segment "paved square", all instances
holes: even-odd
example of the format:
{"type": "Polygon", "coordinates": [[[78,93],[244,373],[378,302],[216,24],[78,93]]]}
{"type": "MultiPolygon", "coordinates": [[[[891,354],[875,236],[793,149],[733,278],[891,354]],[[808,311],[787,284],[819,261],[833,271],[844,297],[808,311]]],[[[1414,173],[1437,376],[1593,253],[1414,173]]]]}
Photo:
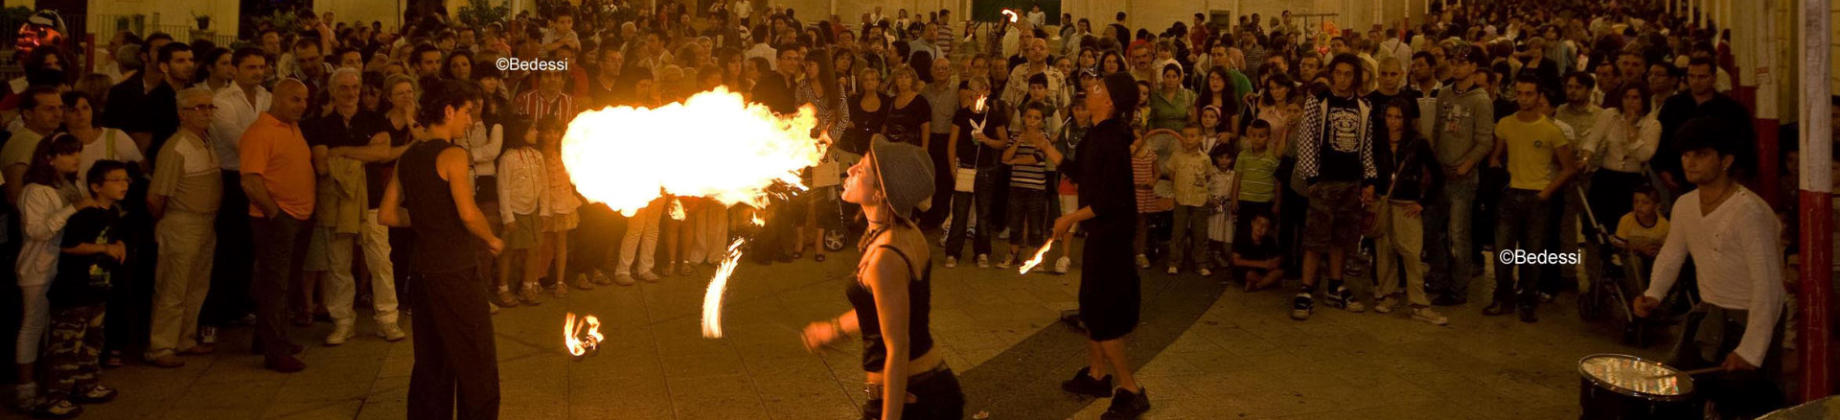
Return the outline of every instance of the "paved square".
{"type": "MultiPolygon", "coordinates": [[[[1289,292],[1267,291],[1249,294],[1188,273],[1174,277],[1145,272],[1143,325],[1130,338],[1131,353],[1154,406],[1147,419],[1241,419],[1282,418],[1365,419],[1553,419],[1577,417],[1577,359],[1601,351],[1657,357],[1665,345],[1640,350],[1618,344],[1608,328],[1579,321],[1569,295],[1543,307],[1541,323],[1528,325],[1512,317],[1483,318],[1478,303],[1443,310],[1452,318],[1448,328],[1411,321],[1403,314],[1350,313],[1324,307],[1307,323],[1287,318],[1289,292]]],[[[805,324],[849,310],[842,293],[856,260],[850,251],[821,264],[809,261],[763,266],[745,263],[729,284],[723,339],[704,339],[699,332],[700,303],[712,268],[699,268],[696,277],[673,277],[629,287],[610,286],[499,312],[495,317],[504,419],[852,419],[863,399],[859,340],[819,354],[805,352],[796,334],[805,324]],[[573,362],[564,349],[561,330],[565,312],[597,314],[608,341],[597,356],[573,362]]],[[[166,371],[138,364],[106,372],[104,381],[123,390],[117,402],[89,407],[85,419],[403,419],[412,354],[411,342],[385,343],[361,320],[357,339],[334,349],[318,345],[330,324],[292,330],[296,341],[310,345],[302,358],[310,368],[289,376],[260,369],[261,357],[246,354],[249,329],[230,329],[215,357],[187,359],[186,367],[166,371]]],[[[933,330],[942,352],[965,386],[968,418],[1027,419],[1097,418],[1109,400],[1076,399],[1058,390],[1058,383],[1085,361],[1081,336],[1057,320],[1062,310],[1075,308],[1076,277],[977,268],[968,263],[955,269],[935,268],[933,330]]],[[[1487,283],[1479,280],[1476,297],[1488,292],[1487,283]]]]}

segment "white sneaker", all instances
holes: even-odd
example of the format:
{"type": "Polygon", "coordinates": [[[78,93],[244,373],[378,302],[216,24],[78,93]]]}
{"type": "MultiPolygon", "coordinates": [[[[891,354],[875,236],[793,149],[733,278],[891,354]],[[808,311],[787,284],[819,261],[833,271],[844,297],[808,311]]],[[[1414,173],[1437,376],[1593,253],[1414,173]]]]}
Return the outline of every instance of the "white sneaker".
{"type": "Polygon", "coordinates": [[[406,335],[396,323],[381,323],[378,328],[377,335],[385,340],[389,342],[396,342],[404,339],[406,335]]]}
{"type": "Polygon", "coordinates": [[[1016,264],[1017,258],[1016,254],[1012,253],[1005,259],[1000,262],[997,266],[999,268],[1006,269],[1016,264]]]}
{"type": "Polygon", "coordinates": [[[1177,275],[1179,271],[1177,267],[1173,266],[1169,266],[1166,271],[1166,274],[1171,275],[1177,275]]]}
{"type": "Polygon", "coordinates": [[[988,254],[978,254],[977,257],[977,264],[979,268],[988,268],[990,267],[988,254]]]}
{"type": "Polygon", "coordinates": [[[324,339],[324,344],[329,347],[341,345],[347,342],[353,335],[353,328],[349,325],[335,325],[335,329],[324,339]]]}
{"type": "Polygon", "coordinates": [[[1428,323],[1439,326],[1444,326],[1448,324],[1448,320],[1445,316],[1434,311],[1430,308],[1414,308],[1411,312],[1412,319],[1428,323]]]}
{"type": "Polygon", "coordinates": [[[955,268],[957,265],[957,258],[949,256],[945,258],[944,267],[947,268],[955,268]]]}
{"type": "Polygon", "coordinates": [[[1353,313],[1360,313],[1365,312],[1366,309],[1364,304],[1356,300],[1351,300],[1346,303],[1344,309],[1353,313]]]}
{"type": "Polygon", "coordinates": [[[1396,298],[1390,297],[1384,298],[1377,302],[1373,309],[1376,313],[1386,314],[1391,312],[1393,307],[1396,303],[1396,298]]]}
{"type": "Polygon", "coordinates": [[[1209,277],[1213,274],[1209,269],[1205,268],[1198,269],[1198,274],[1203,277],[1209,277]]]}
{"type": "Polygon", "coordinates": [[[1058,274],[1064,274],[1069,271],[1071,264],[1071,258],[1063,256],[1057,260],[1053,271],[1058,274]]]}
{"type": "Polygon", "coordinates": [[[1150,269],[1150,262],[1145,254],[1136,254],[1136,261],[1141,269],[1150,269]]]}

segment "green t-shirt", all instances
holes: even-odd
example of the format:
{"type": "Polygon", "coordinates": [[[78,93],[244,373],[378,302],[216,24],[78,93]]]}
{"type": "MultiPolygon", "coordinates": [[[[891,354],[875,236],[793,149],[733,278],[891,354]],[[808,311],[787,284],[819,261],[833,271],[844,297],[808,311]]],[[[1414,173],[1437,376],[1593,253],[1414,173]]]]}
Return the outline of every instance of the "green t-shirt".
{"type": "Polygon", "coordinates": [[[1275,198],[1277,180],[1275,172],[1279,164],[1279,159],[1269,148],[1262,152],[1242,151],[1234,162],[1234,170],[1241,178],[1238,199],[1242,201],[1265,203],[1271,203],[1275,198]]]}

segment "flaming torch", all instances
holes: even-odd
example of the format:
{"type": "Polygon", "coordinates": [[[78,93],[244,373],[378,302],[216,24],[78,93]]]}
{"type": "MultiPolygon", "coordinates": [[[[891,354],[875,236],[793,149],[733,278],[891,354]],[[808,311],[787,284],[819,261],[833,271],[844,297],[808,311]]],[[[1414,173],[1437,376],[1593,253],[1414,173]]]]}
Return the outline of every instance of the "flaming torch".
{"type": "Polygon", "coordinates": [[[1018,15],[1015,11],[1006,8],[1001,10],[1001,13],[1007,17],[1009,23],[1016,23],[1018,20],[1018,15]]]}
{"type": "Polygon", "coordinates": [[[1047,243],[1040,247],[1033,257],[1022,264],[1019,268],[1019,274],[1026,274],[1031,270],[1042,262],[1046,254],[1051,248],[1054,243],[1054,239],[1050,239],[1047,243]]]}
{"type": "Polygon", "coordinates": [[[597,353],[598,345],[604,340],[604,336],[598,331],[600,324],[597,318],[593,315],[584,315],[578,324],[576,314],[571,312],[566,315],[564,332],[565,332],[565,346],[576,361],[597,353]]]}
{"type": "Polygon", "coordinates": [[[745,243],[745,239],[738,239],[730,245],[727,255],[717,269],[716,273],[707,288],[704,300],[701,326],[704,337],[709,338],[718,338],[722,337],[721,324],[721,312],[722,300],[728,279],[738,264],[741,254],[740,247],[745,243]]]}

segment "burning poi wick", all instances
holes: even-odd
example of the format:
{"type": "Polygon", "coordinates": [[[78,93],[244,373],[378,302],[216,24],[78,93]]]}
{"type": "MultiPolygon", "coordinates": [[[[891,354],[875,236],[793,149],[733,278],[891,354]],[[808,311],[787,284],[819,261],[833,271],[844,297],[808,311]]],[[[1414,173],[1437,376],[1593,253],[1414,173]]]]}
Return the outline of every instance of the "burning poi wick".
{"type": "Polygon", "coordinates": [[[1033,268],[1037,266],[1042,262],[1045,255],[1051,248],[1055,241],[1051,238],[1049,241],[1039,248],[1032,259],[1025,261],[1019,268],[1019,274],[1026,274],[1033,268]]]}
{"type": "Polygon", "coordinates": [[[1002,9],[1001,13],[1008,17],[1008,21],[1011,23],[1014,23],[1018,21],[1017,13],[1010,9],[1002,9]]]}
{"type": "Polygon", "coordinates": [[[581,318],[581,322],[577,324],[577,316],[570,311],[566,316],[564,329],[565,335],[565,345],[570,354],[579,360],[597,353],[599,344],[604,340],[604,336],[599,332],[600,323],[595,315],[585,315],[581,318]]]}
{"type": "Polygon", "coordinates": [[[729,246],[727,255],[719,266],[714,276],[707,287],[704,299],[701,325],[703,336],[707,338],[722,338],[721,323],[721,312],[723,295],[725,291],[727,281],[735,269],[742,253],[739,248],[745,243],[747,239],[737,239],[729,246]]]}

